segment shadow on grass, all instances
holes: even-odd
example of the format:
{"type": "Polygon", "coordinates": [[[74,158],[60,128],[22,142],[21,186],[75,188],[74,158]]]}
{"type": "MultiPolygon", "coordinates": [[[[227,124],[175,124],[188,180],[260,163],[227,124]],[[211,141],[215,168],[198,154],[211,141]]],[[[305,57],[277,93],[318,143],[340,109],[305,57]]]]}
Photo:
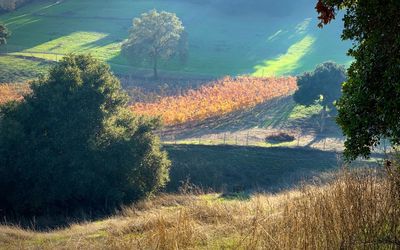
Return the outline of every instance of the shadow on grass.
{"type": "MultiPolygon", "coordinates": [[[[261,147],[227,146],[187,145],[169,145],[165,147],[173,164],[170,171],[170,182],[167,186],[167,191],[176,192],[179,188],[181,182],[190,178],[191,183],[205,190],[211,189],[217,192],[233,193],[250,192],[276,192],[298,186],[305,182],[315,181],[315,177],[324,173],[338,170],[343,164],[340,154],[333,151],[325,151],[307,148],[295,148],[273,147],[269,148],[261,147]]],[[[369,166],[370,163],[360,161],[353,163],[355,166],[369,166]]]]}
{"type": "Polygon", "coordinates": [[[222,193],[219,197],[221,199],[231,201],[229,200],[233,200],[246,201],[251,199],[251,194],[247,192],[224,192],[226,193],[222,193]]]}
{"type": "Polygon", "coordinates": [[[0,211],[0,225],[5,226],[16,226],[25,229],[42,232],[47,232],[51,231],[55,229],[61,229],[66,228],[74,224],[78,224],[95,221],[102,220],[114,215],[118,213],[118,209],[106,211],[95,211],[87,209],[86,210],[82,210],[71,212],[66,211],[62,214],[45,214],[38,216],[29,216],[17,214],[9,213],[5,213],[4,211],[0,211]]]}
{"type": "Polygon", "coordinates": [[[334,170],[339,168],[338,157],[335,152],[325,151],[303,148],[286,148],[282,147],[270,148],[258,147],[224,146],[188,145],[170,145],[165,147],[169,154],[172,164],[170,172],[170,182],[167,187],[167,191],[174,191],[178,190],[180,183],[189,178],[193,184],[206,190],[211,189],[217,191],[234,192],[251,190],[272,192],[294,186],[317,175],[322,172],[334,170]]]}

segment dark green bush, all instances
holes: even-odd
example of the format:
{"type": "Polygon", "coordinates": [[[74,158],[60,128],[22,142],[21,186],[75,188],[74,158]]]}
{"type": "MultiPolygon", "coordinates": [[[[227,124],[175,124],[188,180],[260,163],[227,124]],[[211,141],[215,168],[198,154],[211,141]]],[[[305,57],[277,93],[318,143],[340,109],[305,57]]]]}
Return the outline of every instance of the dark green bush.
{"type": "Polygon", "coordinates": [[[295,137],[291,135],[281,132],[281,133],[270,135],[265,138],[265,141],[268,143],[276,144],[286,142],[291,142],[295,140],[295,137]]]}
{"type": "Polygon", "coordinates": [[[107,209],[145,197],[165,185],[168,179],[169,163],[165,152],[161,150],[159,140],[152,132],[160,123],[156,120],[149,120],[134,115],[127,106],[128,97],[121,89],[119,81],[111,74],[108,66],[88,56],[78,56],[70,55],[51,68],[49,74],[33,83],[31,94],[25,97],[25,101],[8,103],[0,107],[0,209],[12,212],[28,214],[41,214],[49,212],[55,213],[84,208],[107,209]]]}

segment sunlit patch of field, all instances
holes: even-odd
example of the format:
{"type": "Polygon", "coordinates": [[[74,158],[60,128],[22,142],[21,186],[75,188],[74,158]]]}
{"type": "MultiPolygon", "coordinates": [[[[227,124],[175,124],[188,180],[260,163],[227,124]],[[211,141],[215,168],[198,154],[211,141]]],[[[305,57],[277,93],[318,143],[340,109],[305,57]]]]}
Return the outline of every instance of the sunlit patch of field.
{"type": "Polygon", "coordinates": [[[255,66],[255,72],[251,75],[259,77],[264,77],[280,75],[286,74],[293,71],[301,66],[301,61],[304,56],[312,49],[312,47],[316,40],[313,36],[307,36],[301,40],[290,46],[285,54],[281,55],[276,58],[264,61],[263,64],[255,66]]]}
{"type": "Polygon", "coordinates": [[[108,34],[93,32],[75,32],[70,34],[41,44],[34,47],[17,52],[10,53],[10,55],[16,55],[29,56],[52,61],[57,61],[67,54],[72,53],[78,54],[83,53],[87,53],[95,55],[100,59],[106,61],[116,56],[120,53],[121,42],[112,42],[107,38],[108,34]]]}

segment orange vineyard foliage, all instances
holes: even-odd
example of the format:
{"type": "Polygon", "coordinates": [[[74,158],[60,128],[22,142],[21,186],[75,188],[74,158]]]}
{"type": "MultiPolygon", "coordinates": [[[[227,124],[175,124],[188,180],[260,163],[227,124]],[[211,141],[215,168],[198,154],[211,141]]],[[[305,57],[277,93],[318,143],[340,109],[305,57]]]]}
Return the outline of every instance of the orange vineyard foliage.
{"type": "Polygon", "coordinates": [[[160,116],[166,125],[174,125],[203,120],[207,118],[223,115],[237,110],[254,107],[256,105],[275,98],[290,95],[297,89],[296,77],[266,78],[244,77],[232,78],[228,76],[209,85],[201,87],[197,90],[191,90],[181,96],[165,97],[154,103],[137,103],[133,104],[132,109],[138,114],[152,116],[160,116]]]}
{"type": "Polygon", "coordinates": [[[29,92],[30,91],[29,86],[30,85],[24,84],[0,84],[0,104],[2,104],[9,101],[16,100],[21,100],[23,99],[23,95],[29,92]]]}
{"type": "MultiPolygon", "coordinates": [[[[135,103],[131,106],[135,114],[151,116],[160,116],[166,125],[175,125],[190,122],[200,121],[209,118],[223,115],[235,111],[253,107],[266,101],[279,97],[291,95],[297,88],[296,77],[269,78],[239,77],[236,78],[226,77],[210,84],[203,86],[196,90],[189,90],[185,95],[164,97],[158,101],[153,103],[135,103]]],[[[0,84],[0,104],[13,100],[23,100],[23,95],[29,93],[30,89],[28,84],[0,84]]]]}

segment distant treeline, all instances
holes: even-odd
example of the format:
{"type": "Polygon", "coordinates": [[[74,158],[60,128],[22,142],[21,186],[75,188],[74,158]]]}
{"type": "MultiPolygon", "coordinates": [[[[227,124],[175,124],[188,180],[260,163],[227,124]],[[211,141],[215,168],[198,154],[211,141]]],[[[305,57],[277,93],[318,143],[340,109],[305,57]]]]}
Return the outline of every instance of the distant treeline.
{"type": "Polygon", "coordinates": [[[20,6],[28,2],[34,1],[32,0],[0,0],[0,11],[10,11],[14,10],[20,6]]]}

